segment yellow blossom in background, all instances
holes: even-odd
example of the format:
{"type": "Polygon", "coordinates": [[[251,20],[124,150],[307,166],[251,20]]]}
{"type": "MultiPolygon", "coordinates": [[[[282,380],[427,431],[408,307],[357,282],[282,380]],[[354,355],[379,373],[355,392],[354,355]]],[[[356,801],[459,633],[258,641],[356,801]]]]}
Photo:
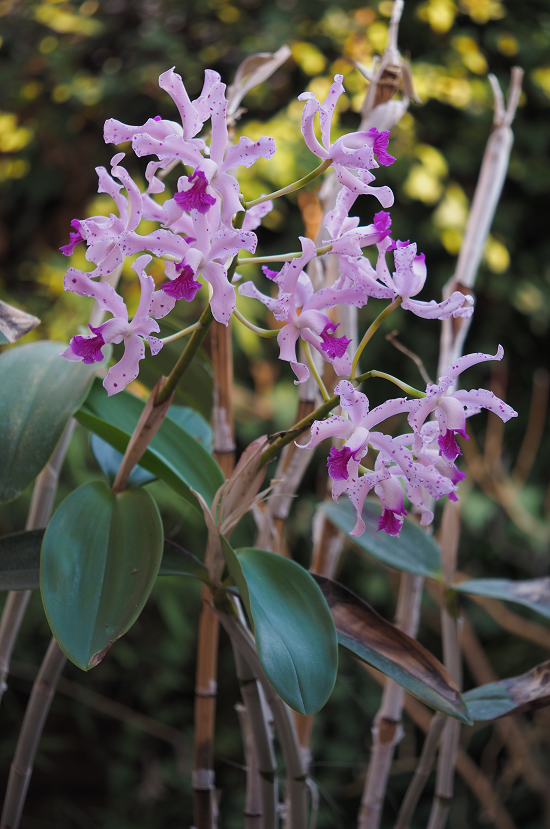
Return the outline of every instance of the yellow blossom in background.
{"type": "Polygon", "coordinates": [[[317,75],[324,71],[326,64],[326,59],[322,53],[313,44],[305,42],[296,42],[291,44],[292,54],[295,60],[303,71],[307,74],[311,76],[317,75]]]}
{"type": "Polygon", "coordinates": [[[443,185],[441,180],[446,177],[448,170],[445,160],[439,151],[428,145],[419,144],[414,151],[421,164],[413,164],[403,187],[405,194],[414,199],[422,201],[427,204],[436,204],[443,192],[443,185]]]}
{"type": "Polygon", "coordinates": [[[496,239],[491,235],[489,235],[484,251],[483,260],[490,270],[496,273],[503,273],[509,267],[510,261],[510,256],[508,251],[504,244],[496,239]]]}
{"type": "Polygon", "coordinates": [[[508,32],[501,32],[497,37],[497,47],[500,53],[508,57],[511,57],[517,54],[519,47],[518,42],[514,35],[508,32]]]}
{"type": "Polygon", "coordinates": [[[476,74],[485,74],[488,70],[488,65],[486,59],[480,51],[476,42],[471,37],[461,36],[457,36],[450,41],[452,46],[461,56],[462,61],[468,69],[476,74]]]}
{"type": "Polygon", "coordinates": [[[531,77],[534,83],[539,86],[548,97],[550,97],[550,67],[540,67],[535,70],[531,73],[531,77]]]}
{"type": "Polygon", "coordinates": [[[503,6],[501,0],[461,0],[460,4],[463,11],[468,14],[475,23],[482,24],[486,23],[490,20],[496,20],[500,19],[506,15],[506,10],[503,6]]]}
{"type": "Polygon", "coordinates": [[[90,15],[96,11],[99,5],[95,0],[87,0],[80,8],[79,13],[75,13],[74,7],[70,3],[55,4],[48,1],[34,7],[34,15],[37,21],[61,34],[78,34],[88,36],[97,36],[103,29],[103,25],[100,21],[91,19],[90,15]]]}
{"type": "Polygon", "coordinates": [[[0,152],[6,153],[13,152],[17,152],[25,147],[32,139],[34,135],[33,131],[28,127],[18,126],[16,114],[0,111],[0,152]]]}
{"type": "Polygon", "coordinates": [[[417,14],[420,19],[426,21],[435,32],[444,33],[450,30],[454,23],[455,17],[457,13],[457,8],[453,0],[429,0],[418,7],[417,14]]]}

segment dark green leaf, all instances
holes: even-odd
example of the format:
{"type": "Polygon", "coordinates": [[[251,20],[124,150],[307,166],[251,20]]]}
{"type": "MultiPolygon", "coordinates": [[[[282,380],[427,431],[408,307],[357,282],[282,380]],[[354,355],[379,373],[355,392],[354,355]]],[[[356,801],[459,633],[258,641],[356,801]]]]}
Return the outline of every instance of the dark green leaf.
{"type": "Polygon", "coordinates": [[[0,590],[21,590],[38,589],[39,585],[40,551],[44,533],[43,529],[14,533],[0,538],[0,590]]]}
{"type": "Polygon", "coordinates": [[[34,480],[44,467],[52,454],[68,421],[81,405],[87,394],[95,369],[78,362],[70,362],[59,356],[59,351],[67,347],[61,343],[41,341],[14,348],[4,352],[0,357],[0,502],[13,500],[34,480]]]}
{"type": "Polygon", "coordinates": [[[189,576],[197,578],[206,583],[210,582],[208,571],[204,564],[185,549],[171,541],[165,539],[164,546],[164,552],[158,575],[174,575],[189,576]]]}
{"type": "MultiPolygon", "coordinates": [[[[96,434],[92,434],[90,443],[92,452],[104,475],[110,487],[113,483],[123,458],[123,454],[119,452],[96,434]]],[[[156,480],[156,477],[139,465],[134,467],[129,477],[128,486],[141,486],[156,480]]]]}
{"type": "MultiPolygon", "coordinates": [[[[381,513],[379,505],[366,500],[362,514],[366,527],[362,536],[349,539],[362,550],[391,567],[425,577],[438,579],[441,574],[441,568],[439,550],[434,541],[412,520],[405,519],[399,538],[377,531],[377,524],[381,513]]],[[[347,497],[341,497],[338,503],[324,501],[321,507],[331,521],[340,529],[347,533],[351,531],[356,521],[355,509],[347,497]]]]}
{"type": "Polygon", "coordinates": [[[167,416],[195,438],[210,452],[212,451],[213,439],[213,432],[211,426],[200,413],[191,408],[185,406],[171,405],[167,416]]]}
{"type": "Polygon", "coordinates": [[[314,714],[326,703],[333,689],[337,670],[337,638],[330,612],[319,588],[308,572],[294,561],[264,550],[245,548],[235,553],[222,538],[224,551],[230,572],[238,587],[254,630],[259,660],[265,675],[281,697],[294,710],[306,715],[314,714]]]}
{"type": "Polygon", "coordinates": [[[499,579],[474,579],[452,585],[452,589],[466,594],[484,596],[517,603],[536,611],[547,618],[550,618],[550,577],[542,577],[537,579],[518,581],[499,579]]]}
{"type": "MultiPolygon", "coordinates": [[[[205,352],[201,348],[186,371],[184,376],[176,388],[174,399],[174,404],[191,407],[201,413],[206,420],[210,420],[213,401],[213,373],[210,361],[205,352]]],[[[147,349],[145,359],[140,362],[140,369],[139,380],[151,391],[161,375],[168,375],[180,356],[189,337],[164,345],[160,352],[153,357],[147,349]]],[[[166,320],[161,320],[162,329],[161,336],[174,333],[181,329],[166,320]]],[[[119,360],[122,355],[122,346],[114,346],[114,358],[119,360]]]]}
{"type": "Polygon", "coordinates": [[[550,661],[546,661],[522,675],[484,685],[466,692],[463,697],[471,717],[475,721],[483,721],[496,719],[512,712],[525,712],[550,705],[550,661]]]}
{"type": "Polygon", "coordinates": [[[163,548],[162,522],[155,502],[146,489],[128,489],[116,495],[102,481],[85,484],[74,491],[59,507],[46,530],[42,547],[41,574],[41,591],[45,610],[53,635],[68,658],[84,671],[98,664],[115,641],[128,630],[138,617],[150,593],[159,569],[163,548]]]}
{"type": "Polygon", "coordinates": [[[416,641],[377,614],[372,607],[341,584],[319,575],[314,575],[330,608],[337,630],[339,644],[360,659],[388,676],[412,694],[431,707],[463,722],[470,723],[466,707],[455,683],[443,665],[428,651],[416,641]]]}
{"type": "MultiPolygon", "coordinates": [[[[197,490],[210,505],[216,492],[224,480],[223,473],[208,451],[191,435],[168,416],[140,461],[140,466],[162,480],[199,510],[198,501],[189,489],[197,490]]],[[[144,407],[144,402],[127,392],[122,392],[109,398],[100,382],[96,382],[82,407],[76,416],[82,424],[105,440],[120,452],[124,452],[130,437],[144,407]]]]}

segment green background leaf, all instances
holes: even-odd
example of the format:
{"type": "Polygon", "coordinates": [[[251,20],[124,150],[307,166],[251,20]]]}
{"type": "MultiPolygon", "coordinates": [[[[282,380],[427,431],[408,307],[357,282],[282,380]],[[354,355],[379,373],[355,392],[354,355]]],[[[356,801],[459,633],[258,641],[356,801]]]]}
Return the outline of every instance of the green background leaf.
{"type": "Polygon", "coordinates": [[[337,670],[337,636],[330,612],[320,589],[307,571],[294,561],[267,551],[244,547],[235,554],[225,542],[224,551],[229,569],[239,589],[248,614],[253,625],[258,655],[264,673],[277,692],[290,707],[303,714],[310,715],[318,711],[329,698],[335,682],[337,670]]]}
{"type": "MultiPolygon", "coordinates": [[[[433,540],[414,522],[405,519],[399,538],[377,531],[377,525],[380,514],[380,505],[366,501],[362,513],[366,528],[362,536],[349,538],[355,545],[375,558],[391,567],[425,577],[438,579],[441,574],[441,567],[439,549],[433,540]]],[[[338,503],[324,501],[321,507],[331,521],[340,529],[348,534],[356,523],[356,511],[347,497],[341,497],[338,503]]]]}
{"type": "MultiPolygon", "coordinates": [[[[140,461],[140,466],[162,480],[199,510],[202,514],[196,498],[190,491],[190,487],[200,493],[209,505],[224,480],[223,473],[208,451],[196,439],[173,420],[168,415],[140,461]]],[[[83,425],[98,435],[120,452],[124,451],[145,404],[129,392],[122,392],[109,398],[100,382],[96,380],[88,397],[76,416],[83,425]]]]}
{"type": "Polygon", "coordinates": [[[536,579],[519,581],[499,579],[473,579],[452,585],[452,589],[465,594],[484,596],[512,602],[522,605],[536,611],[547,618],[550,618],[550,576],[536,579]]]}
{"type": "Polygon", "coordinates": [[[480,686],[465,693],[464,698],[472,719],[476,721],[484,721],[496,719],[513,711],[529,711],[550,705],[550,660],[538,665],[522,675],[497,681],[480,686]]]}
{"type": "Polygon", "coordinates": [[[63,343],[40,341],[7,350],[0,357],[0,502],[14,500],[34,480],[47,463],[55,448],[69,419],[81,405],[85,398],[94,374],[94,367],[77,362],[70,362],[59,356],[59,351],[67,347],[63,343]]]}
{"type": "Polygon", "coordinates": [[[145,489],[127,489],[116,496],[103,481],[83,485],[73,492],[59,507],[47,528],[42,545],[41,590],[45,610],[53,635],[68,658],[84,671],[100,662],[106,651],[137,619],[151,590],[158,572],[163,549],[163,527],[156,503],[145,489]]]}

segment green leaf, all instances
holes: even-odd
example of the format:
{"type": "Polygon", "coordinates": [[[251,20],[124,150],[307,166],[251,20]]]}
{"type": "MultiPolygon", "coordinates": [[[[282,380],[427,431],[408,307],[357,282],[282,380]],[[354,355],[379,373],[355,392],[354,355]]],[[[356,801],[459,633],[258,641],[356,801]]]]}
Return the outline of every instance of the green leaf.
{"type": "Polygon", "coordinates": [[[550,618],[550,577],[542,577],[537,579],[518,581],[499,579],[473,579],[452,585],[452,590],[466,594],[484,596],[512,602],[522,605],[536,611],[547,618],[550,618]]]}
{"type": "Polygon", "coordinates": [[[55,448],[70,417],[78,410],[86,396],[94,374],[94,368],[78,362],[70,362],[59,356],[59,350],[66,348],[62,343],[41,341],[17,347],[4,352],[0,357],[0,502],[13,501],[34,480],[47,463],[55,448]]]}
{"type": "Polygon", "coordinates": [[[27,590],[38,589],[39,585],[40,551],[44,533],[43,529],[13,533],[0,538],[0,590],[27,590]]]}
{"type": "MultiPolygon", "coordinates": [[[[201,348],[186,371],[184,376],[176,388],[173,404],[191,407],[199,412],[208,422],[211,417],[213,401],[213,374],[211,362],[205,352],[201,348]]],[[[140,361],[140,369],[139,380],[151,391],[161,375],[168,376],[183,350],[189,338],[187,338],[164,344],[160,352],[153,357],[147,348],[145,360],[140,361]]],[[[163,319],[160,323],[162,330],[161,336],[175,333],[181,328],[163,319]]],[[[115,346],[113,350],[115,359],[120,359],[123,351],[122,346],[115,346]]]]}
{"type": "Polygon", "coordinates": [[[337,638],[330,612],[319,588],[308,572],[294,561],[267,551],[244,547],[235,553],[223,538],[222,543],[229,570],[238,587],[254,630],[259,661],[266,676],[277,692],[290,707],[304,715],[313,715],[326,703],[334,686],[337,670],[337,638]]]}
{"type": "MultiPolygon", "coordinates": [[[[92,434],[90,441],[92,452],[106,479],[110,487],[113,483],[123,458],[123,454],[119,452],[96,434],[92,434]]],[[[133,468],[128,480],[128,486],[141,486],[156,480],[156,477],[139,465],[133,468]]]]}
{"type": "Polygon", "coordinates": [[[168,412],[167,416],[184,429],[203,445],[209,452],[212,452],[213,440],[213,431],[210,425],[200,413],[191,408],[184,406],[178,406],[172,404],[168,412]]]}
{"type": "Polygon", "coordinates": [[[171,541],[165,539],[164,544],[164,552],[158,575],[163,576],[173,575],[188,576],[196,578],[208,584],[210,583],[208,571],[204,564],[198,559],[182,547],[171,541]]]}
{"type": "MultiPolygon", "coordinates": [[[[363,551],[391,567],[425,577],[439,579],[441,575],[441,567],[439,549],[433,540],[412,520],[405,519],[399,538],[377,531],[377,526],[380,515],[380,509],[378,505],[367,500],[363,508],[362,517],[366,526],[365,532],[360,537],[349,537],[351,541],[363,551]]],[[[326,501],[320,506],[333,524],[346,533],[351,531],[356,522],[356,512],[348,498],[341,497],[338,504],[326,501]]]]}
{"type": "Polygon", "coordinates": [[[116,496],[103,481],[87,483],[74,491],[60,506],[50,522],[43,539],[40,584],[45,611],[53,634],[63,651],[72,662],[83,670],[88,670],[98,664],[115,641],[128,630],[138,617],[150,593],[159,569],[163,548],[163,527],[156,503],[146,489],[127,489],[116,496]]]}
{"type": "MultiPolygon", "coordinates": [[[[191,435],[168,416],[140,461],[140,466],[162,480],[202,513],[197,500],[190,489],[198,491],[210,506],[217,490],[224,481],[223,473],[208,451],[191,435]]],[[[100,382],[96,381],[82,408],[76,414],[77,419],[87,428],[99,436],[120,452],[124,452],[130,437],[138,421],[144,406],[144,402],[127,392],[122,392],[109,398],[100,382]]]]}
{"type": "Polygon", "coordinates": [[[496,719],[512,712],[526,712],[550,705],[550,661],[546,661],[520,676],[509,678],[484,685],[466,692],[463,697],[468,707],[469,714],[474,721],[484,721],[496,719]]]}
{"type": "Polygon", "coordinates": [[[321,589],[331,611],[338,635],[338,643],[364,662],[378,669],[427,705],[467,724],[471,724],[465,704],[454,681],[443,665],[428,651],[416,641],[377,614],[371,606],[342,585],[328,578],[315,574],[314,577],[321,589]]]}

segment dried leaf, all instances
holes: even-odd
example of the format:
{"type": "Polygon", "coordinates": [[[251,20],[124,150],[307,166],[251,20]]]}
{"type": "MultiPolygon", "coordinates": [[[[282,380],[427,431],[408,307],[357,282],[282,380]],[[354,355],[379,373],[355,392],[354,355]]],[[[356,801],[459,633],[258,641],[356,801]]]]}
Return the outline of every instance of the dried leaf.
{"type": "Polygon", "coordinates": [[[14,343],[39,325],[41,320],[34,316],[24,311],[14,307],[0,300],[0,343],[3,337],[7,343],[14,343]]]}
{"type": "Polygon", "coordinates": [[[218,521],[223,535],[229,535],[240,519],[252,506],[265,476],[266,466],[261,464],[261,456],[268,443],[266,436],[262,436],[251,443],[243,453],[231,476],[219,490],[220,502],[218,521]]]}
{"type": "Polygon", "coordinates": [[[312,574],[320,586],[331,611],[337,630],[340,644],[364,661],[380,670],[430,706],[464,722],[470,722],[467,711],[457,686],[445,667],[428,651],[416,641],[377,614],[371,606],[339,583],[320,575],[312,574]]]}
{"type": "Polygon", "coordinates": [[[483,596],[513,602],[529,608],[550,619],[550,577],[542,577],[536,579],[517,581],[501,579],[474,579],[465,581],[458,584],[452,585],[452,589],[465,594],[483,596]]]}
{"type": "Polygon", "coordinates": [[[479,721],[493,720],[510,714],[530,711],[550,705],[550,660],[538,665],[529,671],[519,676],[487,684],[466,692],[464,698],[472,719],[479,721]]]}
{"type": "Polygon", "coordinates": [[[268,79],[291,55],[291,50],[287,45],[283,45],[276,53],[257,53],[246,58],[240,65],[236,73],[233,84],[229,88],[227,94],[228,103],[227,112],[228,119],[234,118],[242,100],[248,92],[268,79]]]}

